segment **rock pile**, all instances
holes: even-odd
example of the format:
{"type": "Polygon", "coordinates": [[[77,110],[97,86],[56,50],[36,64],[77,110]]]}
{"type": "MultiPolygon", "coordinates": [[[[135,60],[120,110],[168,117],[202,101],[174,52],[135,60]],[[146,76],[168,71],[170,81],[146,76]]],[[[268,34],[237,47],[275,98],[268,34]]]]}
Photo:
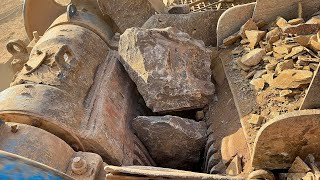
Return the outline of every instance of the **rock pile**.
{"type": "Polygon", "coordinates": [[[320,61],[320,57],[319,53],[320,49],[320,17],[314,17],[306,22],[301,18],[293,19],[288,21],[280,16],[276,21],[262,28],[258,28],[260,25],[251,19],[246,22],[242,27],[239,32],[229,37],[224,40],[224,46],[230,46],[237,42],[238,46],[231,52],[234,59],[235,68],[241,69],[241,75],[250,81],[250,83],[257,94],[257,102],[260,106],[260,111],[250,123],[254,123],[261,124],[261,119],[271,119],[281,114],[298,110],[301,105],[307,89],[313,77],[314,72],[317,68],[320,61]]]}

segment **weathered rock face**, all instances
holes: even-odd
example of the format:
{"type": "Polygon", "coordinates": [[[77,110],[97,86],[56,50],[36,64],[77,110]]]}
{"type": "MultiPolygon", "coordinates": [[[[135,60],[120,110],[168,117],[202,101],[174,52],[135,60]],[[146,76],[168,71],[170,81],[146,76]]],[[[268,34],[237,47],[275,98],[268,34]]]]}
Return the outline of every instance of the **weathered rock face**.
{"type": "Polygon", "coordinates": [[[160,14],[154,15],[141,27],[149,29],[154,28],[159,28],[174,27],[182,31],[188,33],[192,37],[196,39],[202,40],[207,46],[211,45],[215,46],[217,41],[216,35],[217,23],[220,16],[224,11],[210,11],[200,12],[185,14],[160,14]]]}
{"type": "Polygon", "coordinates": [[[139,91],[145,100],[147,106],[155,112],[160,112],[179,111],[204,107],[209,101],[214,92],[214,86],[211,80],[210,59],[211,51],[205,48],[203,42],[193,39],[187,34],[180,31],[174,28],[156,29],[130,28],[120,37],[119,52],[123,59],[121,60],[125,68],[137,86],[139,91]]]}
{"type": "Polygon", "coordinates": [[[119,29],[121,33],[125,31],[127,28],[134,27],[140,27],[156,12],[151,3],[147,0],[107,0],[109,1],[103,0],[98,0],[99,6],[104,15],[106,15],[110,17],[115,23],[119,29]],[[135,10],[138,9],[138,11],[135,10]]]}
{"type": "Polygon", "coordinates": [[[150,154],[155,161],[157,165],[164,167],[182,169],[186,170],[190,170],[198,165],[200,159],[200,155],[205,145],[206,139],[206,126],[204,122],[197,122],[193,120],[173,116],[155,117],[150,117],[143,116],[133,119],[133,126],[139,138],[147,148],[150,154]]]}

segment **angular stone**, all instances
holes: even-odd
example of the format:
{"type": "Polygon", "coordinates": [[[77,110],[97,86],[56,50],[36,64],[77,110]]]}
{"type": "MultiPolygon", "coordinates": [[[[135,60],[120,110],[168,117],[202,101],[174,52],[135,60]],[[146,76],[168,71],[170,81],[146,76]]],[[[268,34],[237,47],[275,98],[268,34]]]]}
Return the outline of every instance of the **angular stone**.
{"type": "Polygon", "coordinates": [[[262,79],[264,79],[267,84],[268,82],[269,86],[272,82],[274,78],[274,73],[270,73],[268,74],[262,75],[262,79]]]}
{"type": "Polygon", "coordinates": [[[296,156],[296,158],[288,172],[291,173],[306,173],[311,171],[310,167],[298,156],[297,158],[296,156]]]}
{"type": "Polygon", "coordinates": [[[318,67],[318,63],[310,63],[309,65],[310,69],[314,70],[315,71],[316,71],[318,67]]]}
{"type": "Polygon", "coordinates": [[[238,58],[240,59],[236,59],[238,60],[236,61],[238,66],[244,71],[249,71],[250,69],[250,67],[245,65],[241,62],[241,58],[238,58]]]}
{"type": "Polygon", "coordinates": [[[302,46],[296,46],[298,47],[293,47],[290,53],[289,55],[288,53],[288,55],[284,57],[284,59],[288,59],[291,58],[296,55],[304,51],[306,49],[302,46]]]}
{"type": "Polygon", "coordinates": [[[293,69],[294,67],[294,63],[292,59],[288,60],[286,60],[283,62],[278,63],[277,68],[276,66],[275,72],[278,74],[285,70],[289,69],[293,69]]]}
{"type": "Polygon", "coordinates": [[[283,31],[284,33],[296,35],[307,35],[314,34],[318,32],[320,28],[320,25],[316,24],[297,24],[299,25],[290,26],[286,27],[283,31]]]}
{"type": "Polygon", "coordinates": [[[281,91],[280,92],[280,97],[286,97],[291,95],[293,91],[291,90],[283,90],[281,91]]]}
{"type": "Polygon", "coordinates": [[[305,22],[303,18],[298,18],[294,19],[290,20],[289,19],[288,24],[293,25],[297,25],[305,22]]]}
{"type": "Polygon", "coordinates": [[[311,36],[306,35],[304,36],[298,36],[293,38],[295,42],[296,42],[302,46],[306,47],[306,45],[307,47],[311,38],[311,36]]]}
{"type": "Polygon", "coordinates": [[[256,114],[252,114],[251,117],[248,122],[253,125],[257,125],[258,126],[262,125],[263,121],[264,121],[264,117],[261,116],[256,114]]]}
{"type": "Polygon", "coordinates": [[[260,78],[265,74],[267,74],[267,70],[260,70],[256,72],[253,78],[254,79],[256,79],[260,78]]]}
{"type": "Polygon", "coordinates": [[[186,170],[192,170],[192,168],[198,166],[201,157],[201,153],[205,145],[206,141],[206,124],[203,122],[197,122],[193,120],[173,116],[155,117],[148,117],[142,116],[134,119],[132,125],[137,135],[146,147],[158,166],[170,168],[174,168],[186,170]]]}
{"type": "Polygon", "coordinates": [[[223,45],[226,46],[231,46],[232,45],[241,39],[241,36],[237,33],[235,34],[234,34],[223,40],[223,45]]]}
{"type": "Polygon", "coordinates": [[[170,14],[186,14],[190,13],[190,8],[188,4],[180,4],[182,5],[177,5],[169,7],[168,12],[170,14]]]}
{"type": "Polygon", "coordinates": [[[255,49],[253,48],[263,39],[266,34],[266,32],[265,31],[253,30],[247,30],[249,31],[245,31],[246,36],[248,39],[250,43],[249,46],[251,49],[255,49]]]}
{"type": "Polygon", "coordinates": [[[277,27],[273,29],[266,34],[266,38],[268,43],[271,44],[272,44],[279,40],[280,38],[281,31],[280,28],[277,27]]]}
{"type": "Polygon", "coordinates": [[[242,168],[241,159],[238,155],[236,155],[229,165],[226,170],[227,175],[233,176],[237,176],[238,175],[242,172],[242,168]]]}
{"type": "Polygon", "coordinates": [[[258,26],[256,24],[251,17],[241,28],[239,33],[244,40],[246,37],[246,36],[245,32],[249,30],[258,30],[258,26]]]}
{"type": "Polygon", "coordinates": [[[283,19],[285,18],[279,17],[276,21],[276,25],[281,29],[284,31],[286,27],[287,29],[287,27],[291,25],[289,24],[288,24],[287,20],[283,19]]]}
{"type": "Polygon", "coordinates": [[[298,88],[302,85],[309,84],[311,81],[313,77],[313,73],[309,71],[303,70],[294,70],[290,69],[292,70],[285,70],[280,73],[279,76],[274,79],[271,84],[272,87],[280,89],[285,89],[298,88]]]}
{"type": "Polygon", "coordinates": [[[120,39],[119,48],[120,55],[122,56],[122,63],[132,79],[136,84],[140,93],[144,99],[147,106],[155,112],[159,112],[178,111],[191,109],[202,108],[207,104],[212,97],[215,88],[211,80],[211,71],[210,67],[211,63],[211,51],[206,49],[202,41],[195,40],[188,35],[174,28],[158,29],[131,28],[126,30],[120,39]]]}
{"type": "Polygon", "coordinates": [[[264,89],[265,85],[265,83],[264,79],[260,78],[256,79],[254,79],[249,83],[255,87],[253,88],[257,91],[260,91],[264,89]]]}
{"type": "Polygon", "coordinates": [[[127,29],[133,27],[141,27],[151,16],[155,14],[155,10],[150,2],[146,0],[109,0],[107,1],[101,0],[98,1],[100,9],[103,13],[104,14],[110,17],[114,22],[121,33],[122,33],[127,29]],[[140,10],[138,11],[133,14],[133,10],[140,10]]]}
{"type": "Polygon", "coordinates": [[[196,39],[201,40],[208,46],[213,45],[211,46],[216,46],[217,40],[216,34],[217,24],[219,18],[224,11],[207,11],[194,13],[184,14],[156,14],[149,18],[142,27],[147,29],[160,28],[174,27],[178,29],[183,32],[188,33],[192,37],[196,39]]]}
{"type": "Polygon", "coordinates": [[[256,65],[260,63],[262,59],[266,54],[265,50],[260,48],[256,48],[258,49],[255,49],[251,51],[247,54],[245,55],[241,58],[241,62],[245,65],[251,67],[256,65]]]}
{"type": "Polygon", "coordinates": [[[309,45],[310,49],[311,49],[316,52],[320,51],[320,43],[319,42],[314,40],[310,40],[309,45]]]}
{"type": "Polygon", "coordinates": [[[277,53],[282,55],[285,54],[285,55],[289,54],[294,46],[292,45],[280,45],[282,46],[277,46],[273,48],[273,51],[277,53]]]}
{"type": "Polygon", "coordinates": [[[305,23],[307,24],[319,24],[320,26],[320,16],[317,16],[313,17],[309,20],[305,23]]]}

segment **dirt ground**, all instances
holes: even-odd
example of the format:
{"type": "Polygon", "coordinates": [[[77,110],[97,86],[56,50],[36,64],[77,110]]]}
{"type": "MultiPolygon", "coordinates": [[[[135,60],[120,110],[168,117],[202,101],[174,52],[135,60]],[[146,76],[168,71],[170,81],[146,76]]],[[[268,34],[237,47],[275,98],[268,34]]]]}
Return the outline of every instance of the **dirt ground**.
{"type": "Polygon", "coordinates": [[[13,76],[13,73],[10,67],[10,65],[12,58],[11,54],[7,53],[6,46],[7,42],[12,39],[18,39],[25,40],[27,39],[23,23],[22,10],[22,4],[23,4],[22,0],[0,0],[0,56],[0,91],[8,87],[11,80],[13,76]]]}

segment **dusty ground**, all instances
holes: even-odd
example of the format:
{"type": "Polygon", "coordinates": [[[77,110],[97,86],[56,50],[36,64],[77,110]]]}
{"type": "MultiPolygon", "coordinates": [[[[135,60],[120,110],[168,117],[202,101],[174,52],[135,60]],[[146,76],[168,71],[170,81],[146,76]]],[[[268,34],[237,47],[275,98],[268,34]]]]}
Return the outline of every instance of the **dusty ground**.
{"type": "Polygon", "coordinates": [[[22,0],[0,0],[0,33],[1,31],[0,38],[0,91],[8,86],[13,76],[13,74],[10,68],[11,56],[6,49],[6,44],[9,40],[14,39],[19,39],[23,40],[27,39],[23,23],[22,12],[22,0]]]}

